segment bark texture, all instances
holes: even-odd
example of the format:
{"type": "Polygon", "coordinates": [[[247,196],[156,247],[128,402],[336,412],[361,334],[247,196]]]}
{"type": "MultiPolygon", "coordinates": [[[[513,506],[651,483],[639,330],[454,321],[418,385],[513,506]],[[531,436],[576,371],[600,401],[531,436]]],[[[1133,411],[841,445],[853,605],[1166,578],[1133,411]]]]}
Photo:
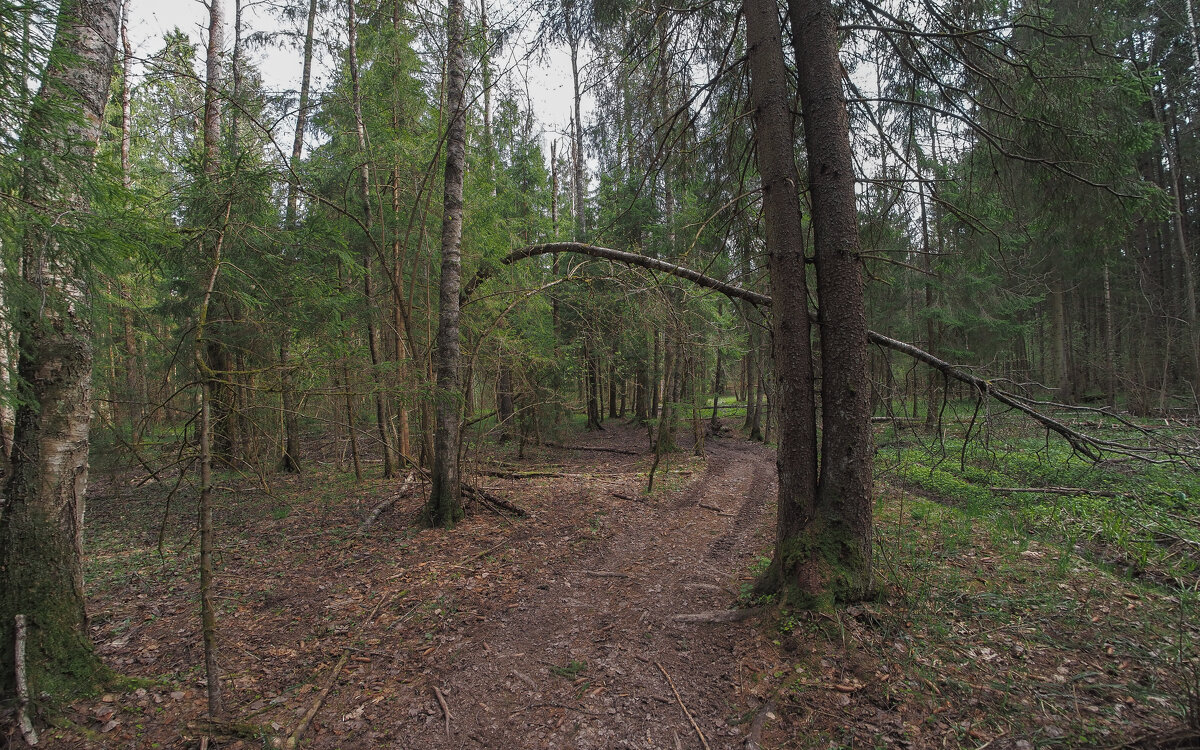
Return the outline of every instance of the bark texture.
{"type": "Polygon", "coordinates": [[[754,109],[756,155],[763,188],[763,212],[772,296],[778,302],[773,316],[774,352],[779,391],[778,507],[775,558],[762,583],[764,588],[774,591],[794,586],[805,596],[819,595],[823,582],[818,572],[812,569],[808,556],[789,557],[781,552],[792,549],[807,532],[814,519],[817,479],[816,424],[810,320],[808,316],[804,250],[804,230],[798,192],[798,175],[794,153],[794,136],[777,5],[774,0],[744,0],[751,81],[751,98],[754,109]]]}
{"type": "Polygon", "coordinates": [[[466,120],[463,0],[450,0],[448,8],[448,40],[447,55],[449,120],[446,141],[447,154],[444,180],[441,275],[439,289],[439,321],[437,337],[436,416],[431,494],[422,514],[424,522],[432,526],[452,527],[463,517],[458,456],[460,401],[462,397],[459,378],[460,338],[461,245],[463,212],[463,187],[465,163],[466,120]]]}
{"type": "Polygon", "coordinates": [[[864,598],[872,592],[873,437],[870,423],[867,336],[862,258],[860,252],[849,121],[843,87],[844,71],[838,56],[836,14],[829,0],[789,0],[789,8],[807,150],[821,330],[822,406],[821,462],[813,527],[791,547],[780,551],[784,556],[807,557],[813,573],[824,581],[823,589],[841,602],[864,598]]]}
{"type": "MultiPolygon", "coordinates": [[[[91,374],[93,353],[87,308],[89,294],[82,262],[59,246],[54,235],[35,223],[26,230],[22,250],[22,287],[41,304],[15,308],[19,338],[19,371],[31,400],[21,405],[16,416],[11,475],[4,488],[5,504],[0,530],[0,697],[14,694],[13,652],[15,615],[27,615],[28,682],[33,696],[45,692],[60,700],[95,686],[107,674],[88,638],[81,564],[81,550],[88,468],[91,374]]],[[[57,214],[59,223],[73,222],[88,210],[89,198],[81,191],[79,174],[90,171],[108,97],[120,23],[120,3],[116,0],[77,0],[61,6],[50,61],[21,140],[31,155],[25,169],[22,200],[57,214]]]]}

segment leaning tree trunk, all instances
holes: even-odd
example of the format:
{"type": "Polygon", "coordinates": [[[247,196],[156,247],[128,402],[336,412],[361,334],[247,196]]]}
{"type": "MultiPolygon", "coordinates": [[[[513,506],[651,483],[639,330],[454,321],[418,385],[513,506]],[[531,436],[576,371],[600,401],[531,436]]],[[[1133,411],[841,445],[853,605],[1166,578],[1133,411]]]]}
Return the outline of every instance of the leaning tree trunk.
{"type": "Polygon", "coordinates": [[[422,513],[423,522],[432,526],[453,527],[463,516],[458,455],[461,391],[459,380],[460,334],[461,247],[463,212],[463,187],[465,164],[466,119],[463,0],[449,0],[447,23],[448,44],[447,51],[448,103],[450,114],[446,139],[446,159],[444,183],[441,273],[439,288],[439,321],[437,337],[436,420],[434,442],[431,495],[422,513]]]}
{"type": "MultiPolygon", "coordinates": [[[[772,296],[778,306],[773,315],[775,365],[779,386],[778,508],[775,558],[758,586],[765,591],[784,591],[790,599],[814,596],[820,592],[824,580],[811,564],[804,543],[814,516],[817,476],[815,408],[811,329],[807,306],[803,228],[793,143],[793,132],[780,27],[774,0],[745,0],[757,159],[763,185],[763,209],[772,296]]],[[[752,382],[747,382],[747,409],[752,382]]]]}
{"type": "Polygon", "coordinates": [[[863,267],[860,251],[849,122],[842,82],[844,71],[838,56],[836,12],[829,0],[788,0],[807,153],[821,329],[822,405],[821,460],[815,511],[806,531],[790,548],[793,557],[804,560],[797,569],[816,593],[842,601],[861,599],[872,592],[873,446],[869,407],[869,389],[864,381],[868,363],[863,267]]]}
{"type": "MultiPolygon", "coordinates": [[[[3,491],[7,505],[0,519],[0,695],[13,695],[14,617],[24,614],[29,624],[26,646],[29,691],[35,696],[45,692],[58,701],[97,685],[107,675],[89,640],[81,565],[84,504],[88,473],[92,348],[87,279],[83,260],[58,244],[55,234],[40,222],[31,221],[22,242],[21,297],[30,304],[10,307],[18,333],[19,373],[29,397],[17,409],[11,475],[3,491]]],[[[120,22],[119,0],[69,0],[61,5],[49,65],[23,133],[22,146],[33,157],[24,165],[22,205],[42,207],[55,217],[55,225],[72,224],[89,211],[89,197],[81,192],[79,174],[91,170],[109,91],[120,22]]]]}

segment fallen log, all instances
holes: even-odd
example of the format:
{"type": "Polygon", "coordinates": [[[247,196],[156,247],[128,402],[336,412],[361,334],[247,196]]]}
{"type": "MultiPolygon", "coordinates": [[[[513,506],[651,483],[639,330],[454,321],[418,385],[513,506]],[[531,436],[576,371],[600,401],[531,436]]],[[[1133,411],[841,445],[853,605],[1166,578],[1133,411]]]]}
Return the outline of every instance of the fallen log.
{"type": "Polygon", "coordinates": [[[632,450],[594,446],[582,446],[566,445],[548,442],[542,444],[547,447],[565,450],[602,452],[636,456],[641,455],[641,452],[632,450]]]}
{"type": "Polygon", "coordinates": [[[1085,488],[1056,487],[988,487],[988,491],[999,493],[1034,493],[1070,496],[1090,495],[1098,497],[1117,498],[1125,495],[1113,491],[1093,490],[1085,488]]]}
{"type": "MultiPolygon", "coordinates": [[[[1038,407],[1068,408],[1114,416],[1109,412],[1092,407],[1072,407],[1068,405],[1043,403],[1000,388],[996,383],[972,374],[908,343],[868,330],[867,338],[870,343],[899,352],[925,364],[946,376],[972,386],[981,398],[989,397],[1028,416],[1067,441],[1075,451],[1094,461],[1100,461],[1106,452],[1153,461],[1163,456],[1173,459],[1196,460],[1200,451],[1200,447],[1190,444],[1164,443],[1139,446],[1102,439],[1083,433],[1039,411],[1038,407]]],[[[481,267],[474,276],[462,289],[460,297],[465,302],[478,286],[491,277],[499,268],[526,259],[548,254],[574,253],[658,271],[686,279],[703,288],[711,289],[734,299],[743,300],[760,307],[772,307],[771,297],[718,280],[692,269],[634,253],[575,242],[559,242],[533,245],[514,251],[500,260],[498,264],[481,267]]],[[[1127,426],[1139,429],[1127,420],[1116,417],[1127,426]]],[[[810,310],[810,315],[818,325],[820,319],[810,310]]],[[[1142,430],[1144,435],[1150,436],[1150,431],[1142,430]]],[[[590,448],[576,448],[580,450],[597,450],[590,448]]]]}
{"type": "Polygon", "coordinates": [[[358,530],[360,534],[365,533],[373,523],[377,520],[381,513],[392,505],[398,500],[407,495],[414,477],[414,473],[410,473],[404,481],[398,491],[380,503],[365,517],[358,530]]]}
{"type": "Polygon", "coordinates": [[[756,616],[765,609],[761,607],[752,607],[754,608],[707,611],[708,612],[676,614],[672,619],[677,622],[700,624],[708,624],[738,622],[756,616]]]}

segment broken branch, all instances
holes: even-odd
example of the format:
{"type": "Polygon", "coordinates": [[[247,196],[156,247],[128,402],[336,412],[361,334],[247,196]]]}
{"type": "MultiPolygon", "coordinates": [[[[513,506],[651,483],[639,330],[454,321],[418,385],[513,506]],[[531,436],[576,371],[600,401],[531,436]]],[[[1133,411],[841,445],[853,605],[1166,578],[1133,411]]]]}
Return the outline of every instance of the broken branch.
{"type": "Polygon", "coordinates": [[[698,736],[705,750],[711,750],[706,738],[682,700],[672,679],[665,669],[659,662],[655,661],[655,665],[659,668],[668,682],[676,699],[698,736]]]}

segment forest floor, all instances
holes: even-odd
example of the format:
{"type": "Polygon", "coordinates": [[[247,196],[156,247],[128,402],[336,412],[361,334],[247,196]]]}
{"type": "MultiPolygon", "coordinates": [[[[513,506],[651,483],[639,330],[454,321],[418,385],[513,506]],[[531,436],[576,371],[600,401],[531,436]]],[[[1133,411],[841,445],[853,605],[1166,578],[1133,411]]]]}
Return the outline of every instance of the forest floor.
{"type": "MultiPolygon", "coordinates": [[[[774,453],[738,437],[708,438],[703,460],[686,448],[659,467],[654,494],[643,497],[650,460],[646,431],[608,421],[604,432],[573,436],[570,443],[638,454],[540,447],[517,459],[515,445],[496,447],[473,467],[476,482],[530,511],[524,520],[500,516],[475,505],[467,520],[451,532],[416,527],[423,488],[397,496],[404,480],[361,482],[317,462],[301,477],[272,476],[270,487],[231,476],[223,485],[218,516],[220,657],[228,714],[260,737],[215,737],[206,747],[250,748],[285,740],[312,714],[300,744],[316,748],[695,748],[788,747],[1007,748],[1113,746],[1180,727],[1186,704],[1185,673],[1178,656],[1200,640],[1189,597],[1153,579],[1132,579],[1103,562],[990,522],[887,475],[880,476],[877,543],[880,598],[829,615],[793,612],[750,597],[749,586],[771,552],[774,516],[774,453]],[[754,615],[734,622],[687,622],[678,616],[756,605],[754,615]],[[380,503],[395,498],[366,530],[361,524],[380,503]]],[[[194,497],[184,491],[163,502],[174,481],[146,482],[146,475],[116,474],[95,481],[89,507],[87,577],[94,641],[109,666],[132,681],[72,707],[46,735],[48,748],[199,748],[205,696],[195,579],[194,497]]]]}

